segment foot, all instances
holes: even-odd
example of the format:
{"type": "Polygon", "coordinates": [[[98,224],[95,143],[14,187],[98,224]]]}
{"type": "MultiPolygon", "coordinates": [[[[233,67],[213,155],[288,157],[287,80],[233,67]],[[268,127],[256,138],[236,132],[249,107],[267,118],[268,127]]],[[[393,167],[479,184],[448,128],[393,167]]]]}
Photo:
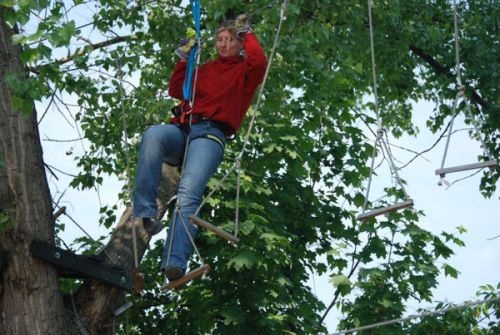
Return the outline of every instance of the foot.
{"type": "Polygon", "coordinates": [[[166,276],[170,282],[174,281],[184,276],[184,270],[181,268],[180,267],[171,265],[171,266],[166,267],[164,271],[166,276]]]}
{"type": "Polygon", "coordinates": [[[151,235],[155,235],[159,233],[164,228],[162,222],[154,218],[143,218],[143,225],[146,231],[151,235]]]}

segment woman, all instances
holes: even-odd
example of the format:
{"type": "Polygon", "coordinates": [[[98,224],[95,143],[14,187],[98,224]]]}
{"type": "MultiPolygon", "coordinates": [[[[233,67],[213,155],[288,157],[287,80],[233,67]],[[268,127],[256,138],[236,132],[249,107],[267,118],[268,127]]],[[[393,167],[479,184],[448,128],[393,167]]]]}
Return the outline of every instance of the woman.
{"type": "MultiPolygon", "coordinates": [[[[141,141],[134,193],[134,215],[143,220],[144,228],[152,235],[159,233],[163,227],[156,217],[157,211],[156,198],[161,176],[161,166],[164,161],[172,165],[181,165],[188,136],[189,144],[186,152],[185,165],[181,175],[177,196],[178,210],[173,214],[163,253],[162,268],[170,282],[184,276],[187,266],[187,262],[193,250],[185,225],[193,238],[198,228],[189,222],[189,216],[194,214],[201,202],[203,193],[210,178],[215,172],[222,161],[226,137],[235,133],[239,128],[253,98],[254,94],[264,77],[267,61],[264,51],[244,16],[239,16],[236,22],[244,22],[236,26],[234,21],[229,21],[221,25],[216,34],[216,44],[217,58],[199,67],[194,91],[194,106],[189,106],[185,101],[177,108],[177,112],[168,125],[164,124],[152,126],[145,133],[141,141]]],[[[170,80],[169,95],[174,98],[183,99],[183,84],[187,65],[186,58],[186,44],[175,51],[181,58],[175,67],[170,80]]]]}

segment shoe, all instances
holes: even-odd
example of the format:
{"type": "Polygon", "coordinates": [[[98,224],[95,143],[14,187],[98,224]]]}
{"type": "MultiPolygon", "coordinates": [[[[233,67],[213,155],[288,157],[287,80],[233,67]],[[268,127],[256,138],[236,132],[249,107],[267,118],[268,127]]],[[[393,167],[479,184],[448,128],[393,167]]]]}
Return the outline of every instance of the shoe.
{"type": "Polygon", "coordinates": [[[184,276],[184,270],[181,268],[177,266],[168,266],[164,271],[166,276],[170,282],[174,281],[184,276]]]}
{"type": "Polygon", "coordinates": [[[154,218],[143,218],[143,226],[147,232],[151,235],[155,235],[162,231],[164,229],[162,222],[154,218]]]}

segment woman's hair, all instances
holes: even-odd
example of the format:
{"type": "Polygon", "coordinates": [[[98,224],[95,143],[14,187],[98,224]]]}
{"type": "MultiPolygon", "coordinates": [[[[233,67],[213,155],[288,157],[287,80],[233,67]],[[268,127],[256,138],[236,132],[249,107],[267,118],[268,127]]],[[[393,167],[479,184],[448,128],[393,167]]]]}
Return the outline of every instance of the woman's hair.
{"type": "Polygon", "coordinates": [[[217,36],[220,32],[225,31],[227,31],[232,34],[235,35],[236,33],[235,21],[233,20],[227,20],[220,25],[216,32],[215,36],[217,36]]]}

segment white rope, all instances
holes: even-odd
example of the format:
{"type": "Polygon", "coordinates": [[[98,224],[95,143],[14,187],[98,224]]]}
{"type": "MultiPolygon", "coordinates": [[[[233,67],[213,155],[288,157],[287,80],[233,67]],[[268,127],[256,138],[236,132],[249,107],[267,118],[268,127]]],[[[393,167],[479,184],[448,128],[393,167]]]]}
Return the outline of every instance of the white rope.
{"type": "MultiPolygon", "coordinates": [[[[184,227],[192,245],[198,256],[203,266],[204,263],[200,253],[188,229],[187,225],[184,221],[181,215],[180,210],[180,200],[178,196],[176,198],[175,211],[173,219],[171,220],[170,229],[169,233],[171,237],[169,241],[167,256],[167,267],[170,263],[170,259],[173,243],[174,235],[177,217],[179,217],[184,227]]],[[[196,85],[198,77],[198,70],[201,57],[201,39],[197,37],[196,60],[194,79],[192,85],[192,94],[189,102],[191,109],[190,113],[193,114],[194,105],[195,101],[196,85]]],[[[180,181],[183,175],[187,159],[188,148],[190,144],[190,132],[188,132],[186,137],[186,141],[184,149],[183,162],[182,161],[180,181]]],[[[192,117],[189,117],[189,130],[192,125],[192,117]]],[[[197,215],[197,212],[194,214],[197,215]]]]}
{"type": "MultiPolygon", "coordinates": [[[[452,119],[450,121],[449,129],[442,160],[440,168],[443,170],[449,147],[449,145],[452,133],[453,124],[457,114],[457,108],[460,97],[464,96],[464,86],[462,85],[461,74],[460,65],[461,67],[460,56],[460,50],[459,35],[458,22],[457,5],[455,0],[453,2],[454,29],[455,49],[456,72],[457,92],[455,99],[453,103],[452,115],[452,119]]],[[[441,181],[445,178],[441,177],[441,181]]]]}
{"type": "MultiPolygon", "coordinates": [[[[456,0],[454,0],[453,3],[454,33],[455,46],[456,76],[457,92],[452,109],[452,118],[450,121],[449,129],[442,160],[440,167],[441,171],[444,167],[449,147],[454,121],[457,115],[458,103],[459,99],[462,98],[466,106],[466,113],[472,122],[475,131],[480,141],[482,147],[490,161],[494,159],[487,147],[482,135],[481,135],[474,116],[472,113],[469,101],[465,95],[465,87],[462,82],[461,73],[460,46],[460,33],[459,33],[457,5],[456,0]]],[[[448,184],[442,176],[439,185],[448,184]]]]}
{"type": "Polygon", "coordinates": [[[405,196],[405,200],[409,200],[409,196],[400,177],[390,150],[386,141],[383,136],[385,130],[382,125],[382,121],[380,115],[378,100],[378,88],[376,70],[374,39],[372,12],[372,1],[368,0],[369,35],[370,41],[371,60],[374,102],[374,108],[376,117],[377,127],[378,127],[376,136],[373,147],[373,152],[371,160],[370,171],[365,196],[364,203],[362,209],[362,214],[364,214],[367,209],[373,174],[374,174],[374,164],[377,151],[377,146],[380,141],[381,144],[381,150],[387,154],[389,165],[391,172],[395,177],[398,184],[401,188],[405,196]]]}
{"type": "Polygon", "coordinates": [[[222,185],[222,184],[235,169],[238,169],[237,184],[236,209],[235,214],[235,235],[238,231],[239,221],[239,197],[240,193],[239,189],[241,184],[240,180],[241,172],[240,170],[242,161],[246,147],[249,142],[249,138],[252,132],[255,123],[257,112],[260,107],[261,99],[263,95],[264,89],[266,83],[277,46],[283,21],[285,20],[285,14],[287,7],[288,1],[284,0],[280,8],[280,18],[271,52],[264,76],[257,99],[255,106],[253,109],[250,123],[243,141],[243,145],[242,149],[236,158],[234,163],[224,176],[205,198],[196,211],[195,215],[197,215],[204,205],[211,197],[222,185]]]}
{"type": "Polygon", "coordinates": [[[460,310],[465,308],[500,301],[500,296],[495,296],[495,297],[472,301],[467,302],[457,305],[453,305],[449,307],[435,310],[433,311],[425,311],[421,313],[417,314],[413,314],[402,318],[379,322],[364,326],[354,328],[347,330],[329,334],[327,335],[339,335],[348,334],[356,332],[380,327],[393,324],[400,323],[428,316],[432,316],[447,313],[447,312],[460,310]]]}
{"type": "MultiPolygon", "coordinates": [[[[120,63],[117,58],[116,62],[119,79],[120,88],[120,101],[122,116],[123,131],[123,135],[125,147],[126,164],[127,180],[127,185],[128,195],[129,199],[132,199],[131,175],[130,162],[130,158],[127,128],[126,116],[124,104],[123,72],[120,63]]],[[[133,252],[134,260],[134,267],[137,269],[139,266],[137,244],[137,236],[136,231],[135,220],[132,225],[133,252]]]]}

